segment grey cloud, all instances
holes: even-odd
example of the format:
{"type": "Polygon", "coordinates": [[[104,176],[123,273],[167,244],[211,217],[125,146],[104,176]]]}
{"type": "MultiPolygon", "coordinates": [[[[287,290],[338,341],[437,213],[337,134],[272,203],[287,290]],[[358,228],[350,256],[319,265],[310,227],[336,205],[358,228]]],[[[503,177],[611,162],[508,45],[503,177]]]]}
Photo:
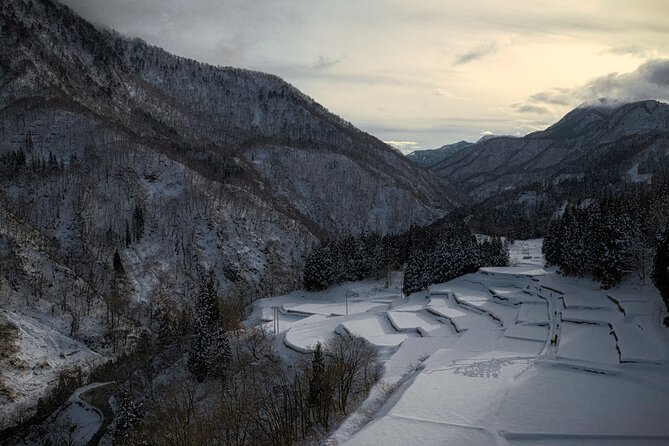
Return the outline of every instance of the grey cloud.
{"type": "Polygon", "coordinates": [[[662,61],[657,61],[654,63],[648,63],[641,67],[644,69],[646,77],[650,83],[660,86],[669,86],[669,60],[664,60],[664,64],[662,61]]]}
{"type": "Polygon", "coordinates": [[[513,107],[518,111],[522,113],[526,113],[545,114],[549,112],[549,111],[546,107],[538,105],[526,104],[519,104],[513,107]]]}
{"type": "Polygon", "coordinates": [[[594,79],[581,86],[571,89],[554,89],[538,93],[531,96],[522,104],[514,104],[514,108],[522,112],[534,112],[533,108],[542,107],[553,110],[567,106],[572,107],[584,103],[589,103],[597,101],[601,98],[605,98],[609,103],[622,103],[648,99],[669,100],[669,59],[654,59],[646,62],[630,73],[611,73],[594,79]]]}
{"type": "Polygon", "coordinates": [[[571,104],[570,90],[561,88],[556,88],[551,90],[538,93],[531,96],[528,100],[528,102],[547,104],[561,106],[566,106],[571,104]]]}
{"type": "Polygon", "coordinates": [[[341,59],[331,59],[321,54],[316,62],[312,66],[313,69],[318,70],[322,70],[330,68],[335,65],[341,62],[341,59]]]}
{"type": "Polygon", "coordinates": [[[465,64],[473,61],[478,60],[488,55],[496,53],[498,49],[496,42],[489,42],[475,47],[464,53],[456,57],[454,64],[459,65],[465,64]]]}
{"type": "Polygon", "coordinates": [[[625,102],[646,99],[655,99],[664,100],[669,99],[669,91],[666,87],[669,83],[669,59],[655,59],[646,62],[632,72],[623,74],[613,73],[598,78],[573,91],[576,98],[589,101],[604,97],[611,100],[625,102]]]}
{"type": "Polygon", "coordinates": [[[254,57],[253,49],[258,43],[263,42],[284,27],[298,25],[301,19],[297,6],[303,0],[286,0],[279,2],[271,0],[200,0],[196,1],[170,0],[59,0],[86,19],[99,26],[109,27],[131,37],[138,37],[175,53],[215,64],[230,65],[245,65],[254,57]]]}
{"type": "Polygon", "coordinates": [[[648,53],[646,49],[640,46],[636,45],[619,45],[621,46],[616,46],[609,49],[604,53],[607,53],[617,55],[635,55],[642,56],[648,53]]]}

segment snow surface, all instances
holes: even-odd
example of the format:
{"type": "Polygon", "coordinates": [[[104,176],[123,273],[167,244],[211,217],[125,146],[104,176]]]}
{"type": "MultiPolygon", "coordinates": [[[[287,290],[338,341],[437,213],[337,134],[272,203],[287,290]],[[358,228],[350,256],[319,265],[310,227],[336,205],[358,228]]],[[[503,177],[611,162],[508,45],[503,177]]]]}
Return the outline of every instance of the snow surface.
{"type": "Polygon", "coordinates": [[[367,445],[446,444],[469,445],[588,445],[669,444],[669,429],[665,415],[669,409],[669,335],[660,323],[662,307],[655,291],[649,287],[635,289],[631,284],[614,290],[602,290],[591,280],[562,277],[543,266],[540,240],[518,241],[511,248],[512,268],[486,268],[402,299],[400,290],[401,276],[396,275],[388,289],[378,280],[343,284],[318,293],[298,292],[257,302],[254,315],[272,326],[272,306],[279,307],[280,345],[288,351],[310,352],[314,345],[343,332],[356,333],[378,346],[385,369],[381,380],[357,413],[352,414],[329,439],[330,444],[367,445]],[[383,387],[399,383],[393,394],[384,396],[383,387]],[[556,334],[557,346],[549,341],[556,334]]]}
{"type": "Polygon", "coordinates": [[[60,372],[67,369],[80,368],[84,375],[94,366],[106,361],[106,358],[91,350],[82,343],[65,336],[33,318],[14,312],[0,309],[0,315],[18,327],[19,337],[17,344],[16,360],[8,364],[2,364],[0,371],[3,382],[15,393],[10,400],[4,400],[0,406],[0,429],[12,425],[16,418],[29,414],[37,399],[44,396],[58,381],[60,372]]]}
{"type": "Polygon", "coordinates": [[[48,444],[70,444],[74,446],[85,446],[90,442],[102,426],[105,420],[103,413],[97,408],[80,398],[82,394],[92,389],[110,384],[111,383],[93,383],[76,389],[66,403],[53,413],[45,423],[50,429],[35,431],[22,442],[20,446],[34,446],[48,444]]]}

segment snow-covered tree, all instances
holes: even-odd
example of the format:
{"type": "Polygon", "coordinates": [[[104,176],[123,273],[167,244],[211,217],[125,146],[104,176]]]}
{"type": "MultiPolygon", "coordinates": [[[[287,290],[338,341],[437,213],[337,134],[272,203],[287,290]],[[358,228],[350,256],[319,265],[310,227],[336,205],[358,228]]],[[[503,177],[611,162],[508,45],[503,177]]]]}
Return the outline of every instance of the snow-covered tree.
{"type": "Polygon", "coordinates": [[[653,280],[663,299],[669,311],[669,226],[665,231],[664,235],[657,245],[653,268],[653,280]]]}
{"type": "Polygon", "coordinates": [[[222,326],[219,308],[216,280],[214,273],[209,271],[201,281],[200,288],[196,299],[193,324],[194,334],[188,360],[188,368],[198,381],[202,382],[209,377],[222,377],[225,373],[231,357],[230,345],[222,326]]]}
{"type": "Polygon", "coordinates": [[[123,446],[146,445],[150,444],[143,434],[144,408],[142,403],[132,398],[128,393],[124,391],[119,394],[117,398],[117,409],[115,412],[115,426],[113,434],[113,442],[114,446],[123,446]]]}
{"type": "Polygon", "coordinates": [[[326,288],[334,282],[333,278],[335,277],[334,264],[332,256],[332,251],[329,246],[322,244],[316,246],[310,251],[305,260],[303,279],[303,284],[306,290],[321,290],[326,288]]]}

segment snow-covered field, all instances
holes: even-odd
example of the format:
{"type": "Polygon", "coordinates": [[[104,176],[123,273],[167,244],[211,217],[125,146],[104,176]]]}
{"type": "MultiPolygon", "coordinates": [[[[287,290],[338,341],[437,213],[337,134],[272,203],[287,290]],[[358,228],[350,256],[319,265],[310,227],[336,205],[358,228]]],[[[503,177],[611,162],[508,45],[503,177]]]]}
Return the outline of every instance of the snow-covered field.
{"type": "Polygon", "coordinates": [[[661,303],[654,289],[629,285],[619,289],[603,290],[589,280],[563,277],[543,267],[539,240],[518,242],[511,247],[512,268],[488,268],[402,299],[399,274],[387,289],[380,280],[344,284],[319,293],[298,292],[257,302],[254,314],[273,328],[273,307],[279,308],[279,339],[287,355],[290,350],[308,353],[315,344],[343,331],[358,334],[378,346],[385,369],[382,380],[358,413],[352,415],[331,438],[333,444],[362,445],[452,444],[457,445],[584,445],[669,444],[669,380],[669,331],[660,326],[661,303]],[[382,387],[399,382],[399,387],[384,403],[382,387]],[[550,341],[556,335],[556,346],[550,341]]]}

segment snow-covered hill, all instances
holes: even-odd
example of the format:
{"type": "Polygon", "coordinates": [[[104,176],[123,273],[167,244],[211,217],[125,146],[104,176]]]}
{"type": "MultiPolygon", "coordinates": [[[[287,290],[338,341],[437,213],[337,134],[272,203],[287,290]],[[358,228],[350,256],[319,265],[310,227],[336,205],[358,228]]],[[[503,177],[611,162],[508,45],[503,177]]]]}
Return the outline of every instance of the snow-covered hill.
{"type": "MultiPolygon", "coordinates": [[[[24,175],[6,158],[11,177],[3,179],[5,210],[60,243],[63,256],[74,257],[72,251],[110,231],[113,238],[124,233],[125,221],[137,206],[146,208],[146,230],[170,243],[126,253],[130,262],[142,265],[174,256],[161,251],[185,251],[177,255],[189,263],[222,266],[224,252],[231,269],[237,269],[254,287],[267,280],[269,262],[289,267],[276,277],[290,277],[305,245],[327,234],[372,230],[382,232],[403,230],[413,223],[427,223],[444,214],[451,206],[437,178],[413,166],[397,151],[339,118],[276,76],[239,69],[214,67],[172,55],[138,40],[130,40],[115,33],[95,29],[64,6],[49,0],[20,0],[2,3],[0,14],[3,44],[0,50],[2,88],[0,99],[2,133],[1,156],[21,151],[28,166],[43,160],[56,160],[42,175],[24,175]],[[235,245],[246,246],[250,253],[241,257],[235,245]]],[[[294,286],[294,278],[283,285],[294,286]]]]}
{"type": "Polygon", "coordinates": [[[49,390],[58,383],[61,373],[77,369],[85,373],[106,360],[100,355],[88,348],[84,343],[72,339],[33,318],[15,312],[0,310],[0,324],[11,324],[16,330],[16,350],[9,358],[0,358],[0,379],[9,393],[0,395],[0,430],[12,425],[19,419],[26,418],[34,413],[34,402],[48,395],[49,390]]]}
{"type": "Polygon", "coordinates": [[[556,124],[543,131],[531,133],[522,138],[502,137],[481,141],[431,166],[432,170],[444,179],[461,185],[464,190],[479,201],[501,191],[526,187],[531,185],[590,175],[594,172],[622,180],[630,179],[629,170],[643,174],[651,174],[669,166],[669,105],[651,100],[622,105],[610,106],[582,106],[572,111],[556,124]]]}
{"type": "Polygon", "coordinates": [[[298,292],[256,302],[255,316],[273,324],[271,306],[279,307],[280,340],[287,351],[309,352],[315,344],[345,331],[363,336],[380,349],[385,368],[382,380],[359,411],[351,416],[330,439],[338,444],[363,445],[446,444],[470,445],[663,444],[669,440],[665,414],[669,408],[669,386],[664,378],[669,371],[669,333],[661,325],[661,301],[652,287],[629,284],[618,289],[605,291],[589,280],[563,277],[543,267],[539,241],[518,242],[512,246],[512,268],[485,268],[447,283],[431,286],[428,291],[401,298],[398,276],[389,288],[373,281],[344,284],[319,293],[298,292]],[[388,396],[388,390],[400,386],[388,396]]]}

